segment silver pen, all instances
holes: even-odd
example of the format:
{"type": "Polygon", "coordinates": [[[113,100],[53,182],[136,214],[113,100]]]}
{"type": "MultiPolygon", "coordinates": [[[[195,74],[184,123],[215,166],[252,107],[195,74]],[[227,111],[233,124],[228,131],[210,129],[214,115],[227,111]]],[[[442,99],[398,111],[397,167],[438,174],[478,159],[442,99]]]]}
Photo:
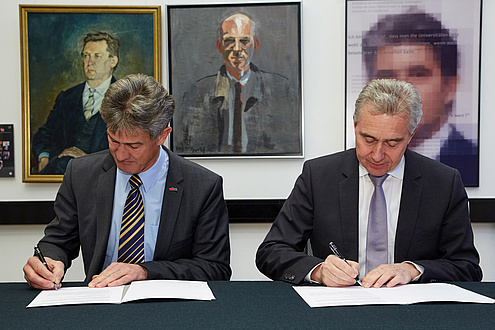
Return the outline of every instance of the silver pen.
{"type": "MultiPolygon", "coordinates": [[[[345,258],[340,252],[337,248],[337,247],[332,240],[330,243],[329,241],[329,247],[333,254],[344,261],[349,265],[348,261],[345,258]]],[[[361,287],[362,285],[361,280],[360,280],[357,278],[356,277],[356,281],[361,287]]]]}

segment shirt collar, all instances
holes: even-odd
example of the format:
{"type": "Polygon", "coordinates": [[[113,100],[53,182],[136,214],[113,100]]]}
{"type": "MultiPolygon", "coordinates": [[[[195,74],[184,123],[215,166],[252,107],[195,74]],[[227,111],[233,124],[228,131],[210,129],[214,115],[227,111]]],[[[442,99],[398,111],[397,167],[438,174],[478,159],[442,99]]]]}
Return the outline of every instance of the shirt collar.
{"type": "MultiPolygon", "coordinates": [[[[147,170],[138,174],[143,184],[144,191],[147,192],[152,186],[155,182],[158,177],[159,172],[161,171],[165,163],[168,163],[169,157],[166,151],[162,148],[160,148],[159,156],[155,164],[147,170]]],[[[117,168],[117,169],[125,180],[127,182],[132,175],[128,173],[124,172],[117,168]]]]}
{"type": "MultiPolygon", "coordinates": [[[[102,83],[97,87],[95,92],[101,95],[101,96],[105,96],[104,95],[111,83],[112,77],[111,75],[109,78],[102,83]]],[[[90,87],[88,83],[86,82],[85,86],[85,90],[88,90],[90,87]]]]}
{"type": "Polygon", "coordinates": [[[240,83],[243,87],[248,81],[250,77],[251,73],[251,69],[250,69],[240,78],[242,79],[238,80],[234,77],[227,71],[227,76],[232,80],[240,82],[240,83]]]}

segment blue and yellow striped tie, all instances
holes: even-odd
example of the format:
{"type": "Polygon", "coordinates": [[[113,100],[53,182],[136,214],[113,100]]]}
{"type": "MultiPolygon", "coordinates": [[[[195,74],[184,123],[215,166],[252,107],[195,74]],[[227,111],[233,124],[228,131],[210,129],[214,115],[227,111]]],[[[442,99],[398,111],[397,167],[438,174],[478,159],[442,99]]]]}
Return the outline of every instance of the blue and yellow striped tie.
{"type": "Polygon", "coordinates": [[[144,262],[144,206],[142,197],[140,193],[139,188],[142,182],[138,175],[134,174],[129,180],[131,187],[131,189],[128,195],[124,209],[121,228],[119,243],[118,262],[132,263],[134,264],[144,262]]]}

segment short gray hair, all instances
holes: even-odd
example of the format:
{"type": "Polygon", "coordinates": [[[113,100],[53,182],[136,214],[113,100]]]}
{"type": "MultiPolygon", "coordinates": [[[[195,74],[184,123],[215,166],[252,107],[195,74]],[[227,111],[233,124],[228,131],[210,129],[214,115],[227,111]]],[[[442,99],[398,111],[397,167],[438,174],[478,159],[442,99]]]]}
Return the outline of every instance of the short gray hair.
{"type": "Polygon", "coordinates": [[[124,77],[109,86],[102,103],[100,111],[102,118],[107,125],[108,130],[113,133],[117,131],[124,131],[131,134],[136,134],[138,129],[148,132],[152,140],[157,139],[164,129],[168,126],[173,115],[175,104],[173,97],[169,95],[166,89],[152,77],[142,74],[132,74],[124,77]]]}
{"type": "Polygon", "coordinates": [[[421,98],[419,93],[414,86],[406,82],[393,79],[377,79],[369,82],[363,89],[359,95],[355,103],[354,120],[354,125],[360,121],[363,107],[366,105],[372,105],[371,111],[375,114],[400,115],[406,114],[408,118],[408,130],[411,135],[421,120],[422,112],[422,107],[421,98]]]}

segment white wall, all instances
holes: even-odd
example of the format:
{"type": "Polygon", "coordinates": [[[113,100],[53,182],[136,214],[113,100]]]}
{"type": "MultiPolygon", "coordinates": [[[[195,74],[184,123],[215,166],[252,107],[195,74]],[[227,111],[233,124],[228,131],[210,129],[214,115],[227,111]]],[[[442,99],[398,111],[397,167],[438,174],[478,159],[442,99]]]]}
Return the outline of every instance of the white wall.
{"type": "MultiPolygon", "coordinates": [[[[303,0],[303,79],[305,115],[305,159],[342,150],[344,145],[345,0],[303,0]]],[[[17,0],[3,0],[0,15],[0,29],[3,33],[0,61],[2,68],[0,83],[3,101],[0,117],[0,124],[13,123],[15,132],[15,156],[16,178],[0,178],[0,201],[53,200],[59,184],[22,183],[22,144],[19,11],[18,5],[22,3],[17,0]]],[[[225,196],[230,199],[271,198],[286,198],[302,166],[304,159],[266,160],[204,160],[199,163],[222,175],[225,180],[225,196]]],[[[479,188],[468,188],[469,197],[495,197],[495,176],[488,174],[495,159],[490,141],[495,135],[489,124],[495,121],[495,101],[487,96],[495,86],[495,63],[489,60],[495,49],[495,39],[487,37],[495,30],[495,20],[487,19],[495,15],[495,1],[484,1],[482,42],[480,139],[481,163],[480,169],[481,181],[479,188]]],[[[0,266],[0,281],[19,281],[23,279],[22,266],[31,254],[33,246],[42,235],[43,226],[27,225],[7,226],[0,226],[0,266]]],[[[269,224],[231,224],[233,279],[265,279],[254,267],[255,250],[269,229],[269,224]]],[[[166,15],[165,4],[212,3],[204,0],[147,1],[131,0],[109,0],[77,2],[51,0],[47,1],[30,1],[31,5],[51,5],[158,5],[162,5],[162,54],[163,82],[167,85],[166,15]]],[[[486,281],[495,281],[495,261],[493,255],[495,248],[495,224],[474,224],[475,242],[479,250],[486,281]]],[[[67,275],[67,280],[79,280],[83,278],[81,263],[78,259],[67,275]]],[[[231,0],[214,3],[232,3],[236,1],[231,0]]]]}

